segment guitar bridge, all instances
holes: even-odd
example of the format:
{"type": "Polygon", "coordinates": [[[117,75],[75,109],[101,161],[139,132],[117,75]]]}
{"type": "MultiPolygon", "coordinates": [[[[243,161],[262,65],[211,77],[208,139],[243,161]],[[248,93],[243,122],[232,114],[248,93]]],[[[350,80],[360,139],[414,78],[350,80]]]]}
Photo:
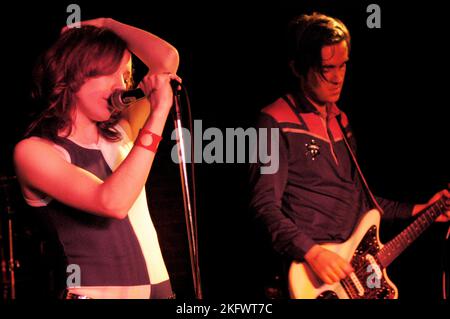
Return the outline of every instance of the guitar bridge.
{"type": "Polygon", "coordinates": [[[363,298],[368,299],[391,299],[395,295],[395,291],[389,284],[383,276],[382,269],[377,261],[376,255],[380,249],[376,234],[377,234],[377,230],[376,226],[372,226],[368,230],[355,251],[351,261],[352,266],[356,270],[349,277],[341,281],[342,285],[350,298],[355,299],[363,298]]]}

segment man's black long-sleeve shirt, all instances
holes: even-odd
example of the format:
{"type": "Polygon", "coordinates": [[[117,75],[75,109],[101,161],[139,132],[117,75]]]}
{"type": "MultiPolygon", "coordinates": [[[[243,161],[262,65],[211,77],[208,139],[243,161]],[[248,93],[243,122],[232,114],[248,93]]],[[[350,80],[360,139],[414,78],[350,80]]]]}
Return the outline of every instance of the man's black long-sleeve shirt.
{"type": "MultiPolygon", "coordinates": [[[[334,104],[329,105],[326,119],[304,97],[287,95],[262,110],[258,124],[258,128],[279,129],[279,140],[278,144],[279,169],[274,174],[261,174],[261,167],[271,165],[258,162],[252,165],[250,170],[251,198],[251,207],[257,218],[263,222],[271,236],[274,248],[279,253],[293,259],[302,260],[305,254],[314,244],[322,242],[342,242],[349,238],[360,217],[374,206],[369,199],[343,139],[342,132],[337,121],[338,115],[352,149],[356,146],[346,115],[334,104]]],[[[377,200],[384,212],[382,217],[388,219],[411,217],[413,205],[377,198],[377,200]]],[[[271,135],[267,134],[267,145],[272,156],[277,149],[270,150],[271,142],[271,135]]]]}

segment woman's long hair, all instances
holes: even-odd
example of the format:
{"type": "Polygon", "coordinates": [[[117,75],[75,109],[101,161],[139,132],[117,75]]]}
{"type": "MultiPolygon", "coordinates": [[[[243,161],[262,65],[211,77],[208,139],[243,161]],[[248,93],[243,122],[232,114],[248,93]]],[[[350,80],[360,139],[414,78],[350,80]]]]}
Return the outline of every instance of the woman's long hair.
{"type": "MultiPolygon", "coordinates": [[[[54,44],[40,58],[33,71],[33,77],[34,87],[32,91],[32,97],[42,111],[26,130],[25,137],[35,135],[55,141],[60,130],[67,129],[67,136],[71,134],[72,125],[71,114],[72,108],[75,103],[75,95],[88,78],[113,74],[118,68],[127,47],[126,43],[114,33],[106,29],[92,26],[84,26],[80,28],[74,28],[64,32],[54,44]]],[[[120,119],[120,113],[113,113],[107,121],[96,123],[101,135],[111,141],[121,140],[121,135],[114,127],[120,119]]]]}

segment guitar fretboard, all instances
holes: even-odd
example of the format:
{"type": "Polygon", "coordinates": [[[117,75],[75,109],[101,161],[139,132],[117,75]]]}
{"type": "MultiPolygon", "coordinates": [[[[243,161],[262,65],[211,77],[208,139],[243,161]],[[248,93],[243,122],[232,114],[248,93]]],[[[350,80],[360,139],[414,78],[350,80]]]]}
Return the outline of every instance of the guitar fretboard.
{"type": "Polygon", "coordinates": [[[441,199],[437,201],[431,206],[424,210],[416,220],[402,232],[389,242],[378,252],[377,257],[383,267],[385,268],[397,257],[434,222],[434,220],[448,209],[448,204],[445,197],[441,197],[441,199]]]}

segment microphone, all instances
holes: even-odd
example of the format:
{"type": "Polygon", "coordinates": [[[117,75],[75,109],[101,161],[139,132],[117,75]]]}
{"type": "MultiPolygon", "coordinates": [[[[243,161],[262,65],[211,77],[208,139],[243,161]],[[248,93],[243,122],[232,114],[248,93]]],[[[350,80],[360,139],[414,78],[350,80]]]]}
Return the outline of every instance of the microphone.
{"type": "Polygon", "coordinates": [[[113,92],[109,99],[109,102],[114,109],[120,111],[121,111],[128,107],[128,106],[145,97],[145,95],[142,89],[138,88],[137,89],[129,90],[122,90],[118,89],[113,92]]]}
{"type": "MultiPolygon", "coordinates": [[[[110,97],[109,100],[110,105],[117,111],[122,111],[129,106],[134,103],[142,99],[146,96],[142,89],[138,88],[137,89],[127,90],[121,90],[119,89],[114,91],[110,97]]],[[[181,83],[174,79],[173,78],[170,82],[172,88],[174,92],[180,91],[181,83]]]]}
{"type": "Polygon", "coordinates": [[[181,85],[183,85],[179,81],[175,79],[171,79],[170,82],[172,88],[174,92],[175,93],[176,93],[181,90],[181,85]]]}

